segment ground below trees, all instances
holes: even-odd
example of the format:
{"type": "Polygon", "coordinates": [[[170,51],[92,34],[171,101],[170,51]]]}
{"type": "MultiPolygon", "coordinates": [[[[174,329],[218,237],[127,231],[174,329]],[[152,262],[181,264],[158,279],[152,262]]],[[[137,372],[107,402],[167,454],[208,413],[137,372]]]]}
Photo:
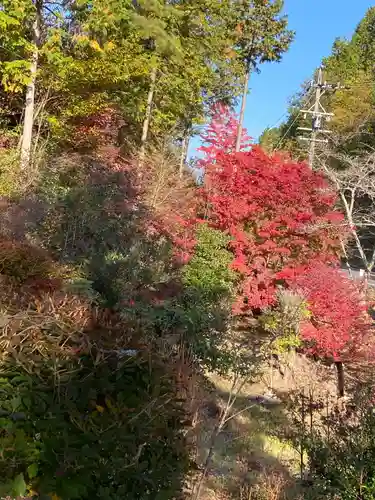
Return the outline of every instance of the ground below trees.
{"type": "MultiPolygon", "coordinates": [[[[233,411],[240,414],[228,422],[216,441],[212,463],[204,483],[201,500],[258,499],[299,500],[307,497],[307,492],[311,485],[306,479],[308,460],[306,452],[303,448],[301,426],[306,426],[306,437],[311,426],[317,426],[322,415],[343,404],[337,396],[336,371],[334,365],[326,366],[308,359],[304,356],[296,353],[291,353],[284,356],[281,365],[281,374],[277,366],[264,366],[263,374],[257,379],[243,387],[236,400],[233,411]],[[301,402],[304,397],[306,402],[304,411],[301,402]],[[313,408],[310,412],[309,402],[313,402],[313,408]],[[303,453],[303,466],[300,460],[303,453]]],[[[188,436],[195,446],[195,459],[198,464],[203,464],[210,446],[211,436],[216,424],[220,410],[225,404],[231,385],[229,379],[208,373],[205,380],[201,385],[204,389],[195,394],[194,404],[197,408],[194,428],[188,436]]],[[[356,375],[349,373],[346,378],[349,388],[356,375]]]]}

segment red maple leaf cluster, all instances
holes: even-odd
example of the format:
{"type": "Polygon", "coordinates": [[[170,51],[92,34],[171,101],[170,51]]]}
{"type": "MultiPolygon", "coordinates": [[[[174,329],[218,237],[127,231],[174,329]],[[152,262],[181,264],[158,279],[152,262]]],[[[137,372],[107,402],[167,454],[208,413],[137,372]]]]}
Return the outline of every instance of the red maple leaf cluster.
{"type": "MultiPolygon", "coordinates": [[[[204,153],[204,158],[198,161],[198,167],[205,168],[208,162],[215,162],[219,153],[233,153],[235,149],[238,126],[238,120],[235,114],[225,105],[219,103],[212,107],[211,117],[211,121],[202,135],[203,144],[198,150],[204,153]]],[[[247,135],[246,129],[243,129],[241,139],[241,150],[249,150],[253,139],[247,135]]]]}
{"type": "Polygon", "coordinates": [[[302,273],[312,261],[329,262],[334,260],[339,246],[338,233],[342,215],[334,209],[336,198],[323,177],[312,171],[305,163],[286,162],[277,156],[269,157],[259,147],[254,147],[249,151],[235,154],[217,153],[215,162],[208,161],[205,166],[205,184],[203,190],[203,195],[209,211],[209,220],[212,225],[228,233],[232,238],[231,248],[234,254],[233,267],[242,275],[241,288],[235,308],[236,313],[248,310],[261,309],[274,303],[277,282],[292,275],[302,273]]]}
{"type": "Polygon", "coordinates": [[[301,324],[301,335],[310,347],[310,351],[319,356],[332,357],[336,362],[347,358],[362,357],[370,352],[368,345],[371,340],[371,319],[367,313],[367,306],[363,298],[363,292],[355,282],[345,277],[339,269],[321,263],[310,266],[305,273],[294,277],[288,281],[290,287],[297,291],[307,302],[311,316],[301,324]]]}

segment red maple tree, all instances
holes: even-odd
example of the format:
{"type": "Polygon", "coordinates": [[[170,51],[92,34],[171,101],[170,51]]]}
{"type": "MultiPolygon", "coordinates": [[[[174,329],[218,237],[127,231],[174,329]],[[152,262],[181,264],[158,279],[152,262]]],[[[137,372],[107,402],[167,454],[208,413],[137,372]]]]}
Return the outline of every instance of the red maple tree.
{"type": "MultiPolygon", "coordinates": [[[[277,156],[269,157],[259,147],[253,146],[249,152],[234,153],[216,152],[214,162],[209,153],[204,164],[205,176],[204,186],[202,192],[210,224],[228,233],[232,238],[231,246],[234,256],[232,266],[242,277],[237,300],[234,309],[237,313],[262,309],[274,303],[277,284],[288,277],[302,273],[312,261],[326,262],[335,261],[339,245],[338,236],[342,215],[334,209],[336,197],[323,177],[309,168],[306,164],[289,161],[277,156]]],[[[216,151],[216,143],[212,146],[216,151]]]]}
{"type": "Polygon", "coordinates": [[[305,299],[310,313],[309,319],[301,323],[301,336],[305,343],[306,349],[320,357],[332,358],[340,368],[339,379],[343,372],[342,360],[371,353],[370,321],[361,292],[353,282],[345,278],[339,271],[340,238],[346,237],[343,216],[336,208],[336,195],[323,175],[314,171],[305,163],[295,162],[283,154],[268,155],[255,145],[248,150],[234,153],[233,148],[236,118],[228,111],[217,116],[219,123],[211,123],[205,138],[204,157],[199,163],[204,173],[204,180],[201,192],[204,208],[204,220],[213,227],[220,229],[231,237],[230,248],[233,254],[232,266],[239,274],[237,296],[233,309],[234,314],[257,314],[276,303],[278,287],[291,288],[298,291],[305,299]]]}

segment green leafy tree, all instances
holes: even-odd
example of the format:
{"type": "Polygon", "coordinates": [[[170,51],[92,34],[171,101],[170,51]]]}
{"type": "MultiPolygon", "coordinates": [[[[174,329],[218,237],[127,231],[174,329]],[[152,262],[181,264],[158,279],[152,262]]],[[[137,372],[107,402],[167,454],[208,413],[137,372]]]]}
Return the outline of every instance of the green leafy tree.
{"type": "Polygon", "coordinates": [[[236,46],[236,51],[244,65],[245,78],[244,80],[242,100],[236,147],[237,152],[240,148],[240,144],[246,102],[246,96],[248,89],[248,84],[251,72],[258,70],[261,64],[267,62],[280,61],[283,53],[287,51],[295,33],[287,28],[288,21],[286,16],[280,14],[284,6],[282,0],[253,0],[251,1],[239,2],[238,9],[238,23],[236,27],[238,38],[236,46]]]}
{"type": "MultiPolygon", "coordinates": [[[[239,36],[243,12],[236,3],[228,0],[219,3],[208,0],[155,1],[89,0],[55,2],[44,0],[34,3],[30,0],[19,0],[15,2],[4,1],[1,16],[3,39],[2,89],[8,103],[11,96],[28,92],[28,116],[25,139],[23,164],[29,162],[33,132],[37,139],[50,137],[60,144],[75,145],[71,134],[77,123],[109,107],[118,107],[126,125],[127,141],[140,143],[144,150],[147,139],[154,141],[166,137],[187,138],[196,125],[203,122],[212,104],[216,102],[234,103],[241,90],[240,84],[244,61],[245,39],[256,31],[259,44],[266,28],[248,17],[244,23],[243,34],[239,36]],[[34,32],[38,19],[38,33],[34,32]]],[[[273,55],[265,55],[266,41],[262,58],[257,47],[251,49],[253,64],[277,58],[279,37],[274,32],[273,55]]],[[[24,104],[17,100],[11,114],[23,115],[24,104]]],[[[255,7],[261,14],[261,6],[255,7]]]]}
{"type": "Polygon", "coordinates": [[[261,135],[259,139],[259,143],[262,148],[269,154],[273,153],[278,148],[281,137],[281,130],[276,127],[272,128],[266,128],[261,135]]]}
{"type": "Polygon", "coordinates": [[[31,1],[19,0],[15,2],[3,2],[3,8],[0,14],[0,23],[1,31],[0,38],[2,42],[4,59],[1,64],[2,83],[6,91],[13,92],[21,92],[26,85],[27,90],[25,98],[23,135],[21,147],[21,167],[25,168],[29,165],[31,146],[35,92],[35,84],[38,61],[38,46],[40,37],[41,21],[41,2],[36,2],[35,7],[31,1]]]}
{"type": "Polygon", "coordinates": [[[32,4],[27,0],[6,0],[1,2],[0,19],[0,35],[1,49],[0,47],[1,61],[0,67],[1,73],[1,82],[6,91],[15,92],[21,92],[29,80],[30,61],[26,57],[32,52],[33,47],[27,35],[27,22],[28,17],[32,12],[32,4]]]}

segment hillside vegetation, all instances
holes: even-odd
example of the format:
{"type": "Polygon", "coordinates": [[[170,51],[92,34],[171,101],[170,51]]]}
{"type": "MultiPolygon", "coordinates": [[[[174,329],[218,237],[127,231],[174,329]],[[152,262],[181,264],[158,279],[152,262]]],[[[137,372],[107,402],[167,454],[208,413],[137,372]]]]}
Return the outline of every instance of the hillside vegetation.
{"type": "Polygon", "coordinates": [[[372,94],[371,9],[351,41],[338,41],[325,66],[330,77],[352,82],[349,93],[337,93],[327,105],[336,110],[332,128],[338,141],[316,171],[306,164],[288,124],[264,134],[260,147],[252,142],[232,108],[246,97],[248,78],[265,63],[280,61],[294,39],[281,0],[174,0],[2,0],[0,10],[0,498],[53,500],[292,499],[375,499],[373,385],[374,344],[371,288],[363,281],[352,280],[340,271],[343,260],[350,266],[352,248],[369,275],[375,262],[370,221],[373,213],[372,94]],[[200,130],[201,136],[200,160],[187,160],[188,142],[200,130]],[[278,138],[278,147],[269,144],[271,134],[278,138]]]}

